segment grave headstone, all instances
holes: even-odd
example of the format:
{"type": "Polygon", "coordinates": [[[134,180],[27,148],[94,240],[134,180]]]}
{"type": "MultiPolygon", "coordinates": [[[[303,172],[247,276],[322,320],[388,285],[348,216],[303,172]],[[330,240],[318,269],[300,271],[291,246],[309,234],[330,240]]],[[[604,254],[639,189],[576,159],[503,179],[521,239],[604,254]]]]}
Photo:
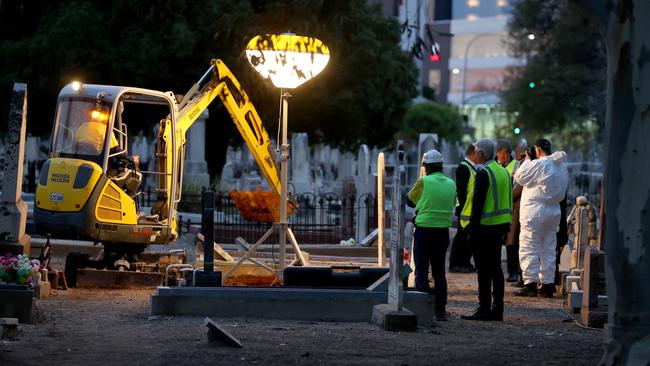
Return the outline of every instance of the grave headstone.
{"type": "Polygon", "coordinates": [[[40,147],[41,141],[40,137],[36,136],[27,136],[25,144],[25,154],[24,161],[25,163],[34,162],[40,160],[40,147]]]}
{"type": "Polygon", "coordinates": [[[338,180],[339,180],[355,176],[354,157],[350,152],[346,152],[341,154],[339,159],[338,170],[338,180]]]}
{"type": "Polygon", "coordinates": [[[0,198],[0,238],[0,252],[4,253],[9,252],[15,254],[29,254],[31,237],[25,233],[27,214],[27,205],[21,199],[22,189],[27,109],[27,84],[15,83],[11,101],[6,140],[6,151],[4,161],[4,175],[2,185],[2,194],[0,198]]]}
{"type": "Polygon", "coordinates": [[[371,174],[377,175],[378,163],[378,159],[377,159],[380,152],[378,148],[377,147],[373,147],[370,152],[370,164],[371,164],[370,168],[371,174]]]}
{"type": "Polygon", "coordinates": [[[328,170],[330,175],[329,179],[333,180],[338,178],[339,168],[339,164],[341,157],[340,150],[337,148],[332,148],[328,147],[329,157],[328,160],[326,155],[326,160],[327,172],[328,170]]]}
{"type": "Polygon", "coordinates": [[[144,131],[140,130],[138,134],[134,139],[131,150],[131,154],[139,157],[139,164],[140,170],[147,170],[149,169],[148,165],[152,154],[149,148],[149,143],[147,139],[144,135],[144,131]]]}
{"type": "Polygon", "coordinates": [[[370,169],[370,152],[366,144],[360,146],[358,154],[357,165],[356,188],[356,197],[359,208],[357,211],[356,236],[357,242],[361,242],[368,234],[368,214],[371,210],[366,206],[369,201],[369,195],[373,192],[374,182],[371,178],[370,169]]]}
{"type": "Polygon", "coordinates": [[[241,190],[246,191],[254,191],[258,189],[269,190],[268,186],[265,186],[265,181],[259,174],[256,170],[249,170],[243,177],[242,183],[241,190]]]}
{"type": "Polygon", "coordinates": [[[290,159],[291,167],[291,182],[295,189],[295,193],[299,194],[312,191],[311,166],[311,157],[307,133],[294,133],[292,136],[292,150],[290,159]]]}
{"type": "Polygon", "coordinates": [[[187,194],[200,194],[202,188],[210,185],[210,177],[208,173],[207,163],[205,160],[205,129],[206,121],[209,115],[206,109],[198,118],[188,131],[187,140],[187,146],[185,164],[185,169],[183,185],[183,192],[187,194]]]}
{"type": "Polygon", "coordinates": [[[419,142],[417,148],[416,161],[412,161],[409,163],[415,164],[419,169],[413,169],[409,171],[410,174],[408,178],[408,182],[414,182],[420,175],[420,171],[422,159],[423,155],[428,151],[432,149],[438,149],[439,143],[438,135],[433,133],[421,133],[419,136],[419,142]]]}
{"type": "MultiPolygon", "coordinates": [[[[150,145],[148,141],[146,136],[144,136],[144,131],[140,130],[137,135],[132,139],[132,143],[130,149],[130,154],[138,157],[139,161],[139,169],[144,172],[149,171],[149,161],[151,160],[152,152],[149,148],[150,145]]],[[[143,190],[147,190],[143,187],[149,186],[151,180],[153,180],[149,174],[143,173],[141,186],[143,190]]]]}
{"type": "Polygon", "coordinates": [[[221,190],[226,191],[234,189],[239,191],[238,181],[235,177],[235,164],[232,162],[227,162],[222,169],[220,182],[220,186],[221,190]]]}

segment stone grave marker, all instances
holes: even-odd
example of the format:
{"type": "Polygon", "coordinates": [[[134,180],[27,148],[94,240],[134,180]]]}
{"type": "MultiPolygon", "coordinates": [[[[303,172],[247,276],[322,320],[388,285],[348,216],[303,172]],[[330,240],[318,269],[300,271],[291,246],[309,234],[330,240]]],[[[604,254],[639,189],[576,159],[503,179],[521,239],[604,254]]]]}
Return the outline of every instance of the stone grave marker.
{"type": "Polygon", "coordinates": [[[2,194],[0,198],[0,251],[4,253],[9,252],[15,254],[29,254],[31,238],[25,231],[27,215],[27,205],[22,200],[23,165],[24,161],[27,108],[27,84],[15,83],[12,97],[8,122],[4,162],[4,175],[2,185],[2,194]]]}

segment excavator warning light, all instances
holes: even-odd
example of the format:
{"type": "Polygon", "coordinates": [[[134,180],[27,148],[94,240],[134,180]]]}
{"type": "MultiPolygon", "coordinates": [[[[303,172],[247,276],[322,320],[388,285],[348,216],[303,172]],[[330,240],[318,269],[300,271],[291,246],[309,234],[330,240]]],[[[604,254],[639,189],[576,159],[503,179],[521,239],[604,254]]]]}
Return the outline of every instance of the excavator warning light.
{"type": "Polygon", "coordinates": [[[278,35],[259,35],[250,40],[246,48],[246,55],[253,68],[265,78],[270,78],[276,88],[291,89],[295,88],[319,74],[326,66],[330,57],[329,48],[321,41],[315,38],[286,33],[278,35]]]}

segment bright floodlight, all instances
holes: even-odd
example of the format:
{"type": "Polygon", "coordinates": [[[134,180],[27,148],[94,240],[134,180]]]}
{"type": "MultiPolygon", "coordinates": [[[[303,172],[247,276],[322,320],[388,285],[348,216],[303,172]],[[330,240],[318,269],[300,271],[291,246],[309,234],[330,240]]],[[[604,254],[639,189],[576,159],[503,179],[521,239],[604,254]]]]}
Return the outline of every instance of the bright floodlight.
{"type": "Polygon", "coordinates": [[[246,54],[249,61],[256,71],[265,78],[269,78],[276,87],[284,89],[292,89],[297,87],[319,74],[326,66],[330,56],[328,47],[316,38],[289,34],[263,35],[257,36],[250,40],[246,48],[246,54]]]}
{"type": "Polygon", "coordinates": [[[532,41],[533,39],[534,41],[536,37],[535,36],[533,33],[531,33],[527,35],[527,38],[532,41]]]}
{"type": "Polygon", "coordinates": [[[72,84],[72,89],[77,92],[79,92],[82,88],[82,84],[78,81],[73,81],[72,84]]]}
{"type": "Polygon", "coordinates": [[[458,74],[460,73],[460,69],[457,68],[453,68],[452,71],[453,74],[458,74]]]}

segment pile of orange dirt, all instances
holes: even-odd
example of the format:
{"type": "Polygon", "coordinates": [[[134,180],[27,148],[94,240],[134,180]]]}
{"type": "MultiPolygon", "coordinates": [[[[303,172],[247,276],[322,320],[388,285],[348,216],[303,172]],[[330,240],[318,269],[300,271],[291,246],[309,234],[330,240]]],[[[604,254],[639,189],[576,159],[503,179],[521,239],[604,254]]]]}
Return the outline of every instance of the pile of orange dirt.
{"type": "Polygon", "coordinates": [[[282,286],[282,283],[276,275],[250,275],[246,274],[244,275],[230,276],[224,283],[224,286],[282,286]]]}
{"type": "MultiPolygon", "coordinates": [[[[280,214],[280,196],[271,191],[264,191],[258,188],[256,191],[250,192],[231,190],[229,192],[230,197],[232,198],[242,217],[249,221],[270,223],[279,222],[280,214]]],[[[297,206],[289,200],[287,207],[287,218],[297,211],[297,206]]]]}

